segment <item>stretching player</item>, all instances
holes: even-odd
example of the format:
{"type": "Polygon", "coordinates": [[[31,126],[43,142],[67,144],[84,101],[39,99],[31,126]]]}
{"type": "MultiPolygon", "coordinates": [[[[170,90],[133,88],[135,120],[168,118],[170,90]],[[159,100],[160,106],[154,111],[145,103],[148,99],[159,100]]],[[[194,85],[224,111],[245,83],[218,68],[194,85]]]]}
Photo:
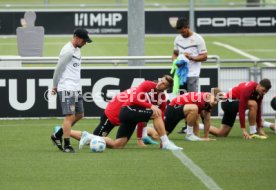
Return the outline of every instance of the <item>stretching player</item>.
{"type": "Polygon", "coordinates": [[[187,93],[180,95],[173,99],[166,109],[165,116],[165,125],[167,133],[170,134],[181,120],[185,118],[187,123],[187,133],[185,139],[189,141],[196,141],[207,140],[205,141],[211,140],[208,136],[209,132],[209,128],[211,123],[210,119],[211,113],[212,108],[217,105],[218,99],[218,94],[221,91],[217,88],[213,88],[212,93],[204,92],[193,92],[187,93]],[[198,136],[198,127],[199,123],[200,115],[204,118],[204,137],[203,139],[198,136]],[[194,135],[194,126],[196,130],[194,135]]]}
{"type": "MultiPolygon", "coordinates": [[[[113,119],[119,120],[120,124],[115,141],[108,137],[104,137],[106,143],[109,148],[122,148],[126,145],[133,133],[138,122],[147,122],[151,119],[153,119],[154,126],[157,132],[160,137],[161,143],[161,148],[169,150],[181,150],[182,148],[175,145],[169,140],[166,134],[163,119],[164,111],[166,103],[166,97],[164,91],[172,86],[173,80],[170,76],[166,75],[157,83],[150,81],[146,81],[137,87],[126,90],[125,93],[121,93],[122,96],[116,98],[119,101],[115,101],[119,105],[114,105],[114,109],[120,109],[118,117],[113,119]]],[[[87,132],[73,131],[74,134],[70,133],[77,139],[80,139],[80,144],[79,148],[81,148],[86,144],[88,144],[93,136],[87,132]]]]}
{"type": "Polygon", "coordinates": [[[262,126],[261,109],[263,96],[268,92],[271,87],[271,83],[269,79],[263,79],[258,83],[253,81],[247,82],[243,82],[239,84],[233,88],[225,95],[226,101],[221,104],[224,114],[222,119],[222,123],[220,128],[210,127],[210,133],[217,136],[228,136],[235,122],[237,113],[239,113],[240,125],[242,129],[243,136],[245,139],[256,138],[265,139],[267,138],[262,126]],[[250,128],[250,133],[248,134],[245,127],[245,112],[247,108],[249,110],[248,115],[249,122],[250,128]],[[258,128],[256,130],[256,123],[258,128]]]}
{"type": "MultiPolygon", "coordinates": [[[[108,136],[115,126],[119,126],[120,124],[120,117],[119,119],[120,110],[123,105],[127,100],[128,94],[127,95],[128,90],[127,90],[120,93],[114,97],[113,98],[107,105],[106,109],[105,109],[103,114],[100,119],[100,122],[93,132],[93,135],[105,137],[108,136]]],[[[72,130],[70,136],[78,140],[80,139],[80,137],[79,132],[72,130]]],[[[143,128],[146,124],[143,122],[137,124],[137,126],[141,126],[138,128],[143,128]]],[[[165,104],[160,105],[160,109],[161,109],[163,113],[165,109],[165,104]]],[[[143,146],[143,142],[138,141],[138,146],[143,146]]],[[[58,131],[60,128],[60,126],[56,126],[58,127],[55,127],[55,131],[58,131]]],[[[152,142],[146,141],[150,143],[147,144],[155,144],[155,142],[156,141],[152,142]]],[[[137,137],[142,138],[142,136],[138,135],[138,130],[137,132],[137,137]]]]}

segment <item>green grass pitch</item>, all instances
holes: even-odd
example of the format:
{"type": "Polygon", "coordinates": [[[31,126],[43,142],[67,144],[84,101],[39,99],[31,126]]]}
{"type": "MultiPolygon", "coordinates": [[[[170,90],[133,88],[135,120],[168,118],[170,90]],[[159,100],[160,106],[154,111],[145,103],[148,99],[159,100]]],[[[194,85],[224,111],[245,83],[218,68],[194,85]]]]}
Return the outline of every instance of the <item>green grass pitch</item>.
{"type": "MultiPolygon", "coordinates": [[[[217,55],[222,59],[250,59],[241,54],[215,44],[218,42],[229,45],[238,49],[243,52],[261,59],[276,59],[276,48],[275,50],[276,39],[276,35],[259,35],[255,36],[251,35],[219,36],[209,36],[204,36],[209,55],[217,55]]],[[[128,55],[128,42],[127,37],[94,36],[92,34],[93,43],[87,45],[82,48],[82,56],[124,56],[128,55]]],[[[175,36],[160,36],[156,37],[150,36],[145,36],[145,55],[150,56],[171,56],[173,49],[173,41],[175,36]]],[[[63,37],[52,37],[46,36],[44,42],[44,47],[43,56],[58,56],[60,51],[64,44],[70,40],[71,36],[63,37]]],[[[17,45],[15,37],[8,37],[2,36],[0,39],[0,55],[18,55],[17,45]]],[[[253,63],[245,64],[247,63],[232,63],[230,64],[225,64],[222,66],[253,66],[253,63]]],[[[27,66],[56,66],[54,65],[36,64],[24,65],[27,66]]],[[[171,62],[167,64],[159,64],[170,66],[171,62]]],[[[202,65],[212,65],[209,63],[205,63],[202,65]]],[[[104,66],[99,64],[96,66],[104,66]]],[[[261,64],[258,66],[266,66],[261,64]]]]}
{"type": "MultiPolygon", "coordinates": [[[[53,119],[44,119],[30,120],[0,120],[0,190],[7,190],[69,190],[73,189],[114,190],[182,190],[186,189],[201,190],[207,189],[200,180],[169,151],[161,151],[156,144],[140,149],[136,144],[135,134],[124,150],[107,149],[104,153],[90,153],[88,147],[74,154],[64,154],[60,152],[51,143],[49,139],[55,125],[60,124],[63,120],[53,119]]],[[[178,145],[184,148],[183,152],[224,190],[269,190],[275,189],[276,169],[276,153],[275,149],[276,137],[270,129],[265,129],[270,138],[266,140],[243,140],[238,122],[228,138],[215,138],[218,140],[211,142],[188,142],[183,140],[185,136],[175,133],[181,128],[180,124],[169,137],[178,145]]],[[[208,50],[208,55],[218,55],[223,59],[246,59],[246,57],[216,45],[214,41],[228,44],[256,57],[264,59],[276,59],[276,35],[260,35],[254,36],[236,35],[234,36],[204,36],[208,50]]],[[[128,43],[126,37],[101,37],[92,35],[93,43],[82,48],[82,56],[126,56],[128,52],[127,47],[128,43]]],[[[146,36],[145,41],[145,55],[163,55],[170,56],[172,53],[174,36],[162,36],[154,37],[146,36]]],[[[44,45],[44,56],[58,56],[61,48],[71,38],[67,37],[46,37],[44,45]]],[[[1,36],[0,41],[0,55],[17,55],[16,37],[1,36]]],[[[98,119],[83,119],[73,128],[78,129],[92,131],[99,121],[98,119]]],[[[219,126],[220,120],[212,119],[215,126],[219,126]]],[[[73,147],[77,148],[79,142],[72,140],[73,147]]],[[[110,137],[115,137],[116,127],[110,137]]],[[[240,63],[235,63],[234,66],[245,66],[240,63]]],[[[63,3],[63,1],[59,0],[54,2],[63,3]]],[[[44,3],[41,1],[31,1],[33,2],[44,3]]],[[[96,0],[95,2],[101,3],[101,0],[96,0]]],[[[177,0],[179,4],[183,0],[177,0]]],[[[69,1],[67,3],[77,3],[69,1]]],[[[2,3],[8,1],[0,1],[2,3]]]]}
{"type": "MultiPolygon", "coordinates": [[[[276,59],[276,49],[275,51],[276,35],[247,36],[239,35],[233,36],[204,36],[209,55],[219,55],[223,59],[245,59],[245,57],[227,49],[214,44],[215,42],[219,42],[233,46],[240,49],[245,52],[253,55],[260,58],[267,59],[276,59]]],[[[82,49],[82,56],[124,56],[128,55],[128,42],[127,37],[122,37],[94,36],[92,35],[93,43],[85,45],[82,49]]],[[[161,36],[157,37],[149,36],[145,37],[145,55],[152,56],[162,55],[163,56],[171,56],[173,49],[173,43],[175,36],[171,35],[172,36],[161,36]]],[[[52,37],[46,36],[44,42],[44,49],[43,56],[58,56],[59,53],[64,44],[70,40],[71,36],[65,37],[52,37]]],[[[8,37],[2,36],[0,39],[1,46],[0,47],[0,55],[18,55],[16,39],[15,37],[8,37]]]]}
{"type": "MultiPolygon", "coordinates": [[[[53,130],[53,126],[62,122],[62,120],[54,119],[41,119],[39,120],[4,120],[0,122],[0,182],[2,190],[39,190],[57,189],[61,190],[78,189],[117,190],[155,190],[163,190],[172,189],[176,190],[191,189],[207,189],[200,180],[169,151],[160,150],[158,145],[151,145],[145,148],[139,148],[136,144],[135,134],[125,148],[121,150],[106,149],[104,153],[90,153],[88,146],[74,154],[66,154],[59,151],[50,141],[50,135],[53,130]]],[[[176,133],[180,129],[181,123],[169,137],[178,145],[184,148],[183,152],[224,190],[241,189],[245,190],[262,189],[274,189],[275,185],[276,157],[275,147],[276,137],[270,129],[265,130],[270,137],[266,140],[242,140],[241,129],[236,125],[228,138],[219,138],[212,142],[188,142],[183,140],[184,136],[176,133]]],[[[98,123],[98,119],[83,119],[74,127],[75,129],[92,131],[98,123]]],[[[219,120],[214,119],[212,123],[219,127],[219,120]]],[[[73,147],[77,148],[78,142],[72,139],[73,147]]],[[[117,128],[110,135],[114,138],[117,128]]]]}

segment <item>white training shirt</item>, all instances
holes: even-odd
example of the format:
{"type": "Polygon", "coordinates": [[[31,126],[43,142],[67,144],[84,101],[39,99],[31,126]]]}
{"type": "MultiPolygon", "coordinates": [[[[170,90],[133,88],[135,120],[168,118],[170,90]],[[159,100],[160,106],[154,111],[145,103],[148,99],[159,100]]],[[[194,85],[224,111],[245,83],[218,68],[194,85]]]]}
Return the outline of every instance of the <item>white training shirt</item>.
{"type": "Polygon", "coordinates": [[[81,87],[80,83],[81,75],[80,76],[81,68],[81,55],[80,48],[75,48],[71,42],[67,42],[69,43],[65,44],[60,53],[58,62],[54,73],[53,82],[53,87],[57,87],[57,91],[81,91],[81,87]]]}
{"type": "MultiPolygon", "coordinates": [[[[174,50],[178,50],[180,54],[185,52],[189,53],[193,58],[193,56],[197,56],[200,54],[207,53],[207,50],[204,39],[203,40],[202,36],[194,32],[193,33],[191,37],[185,38],[181,35],[179,35],[175,38],[174,45],[174,50]]],[[[189,70],[188,75],[188,77],[199,77],[200,74],[201,62],[195,62],[191,60],[190,59],[188,66],[189,70]]]]}

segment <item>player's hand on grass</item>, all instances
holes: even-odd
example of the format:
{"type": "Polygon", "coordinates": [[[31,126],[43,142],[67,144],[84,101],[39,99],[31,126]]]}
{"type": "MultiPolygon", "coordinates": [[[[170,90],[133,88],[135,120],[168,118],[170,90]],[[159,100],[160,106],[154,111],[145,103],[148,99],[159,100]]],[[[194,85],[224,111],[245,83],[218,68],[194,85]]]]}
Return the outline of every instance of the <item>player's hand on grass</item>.
{"type": "Polygon", "coordinates": [[[243,138],[247,140],[248,139],[250,139],[250,135],[245,131],[243,131],[243,138]]]}
{"type": "Polygon", "coordinates": [[[140,147],[146,147],[148,145],[145,145],[142,139],[138,139],[137,141],[137,145],[140,147]]]}

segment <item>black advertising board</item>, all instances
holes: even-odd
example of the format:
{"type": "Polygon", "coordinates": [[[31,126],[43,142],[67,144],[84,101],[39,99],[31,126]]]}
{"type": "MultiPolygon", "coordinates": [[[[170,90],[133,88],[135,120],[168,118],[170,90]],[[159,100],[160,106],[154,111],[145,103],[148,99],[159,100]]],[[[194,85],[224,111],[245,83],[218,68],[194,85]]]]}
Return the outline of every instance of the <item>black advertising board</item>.
{"type": "MultiPolygon", "coordinates": [[[[79,27],[83,27],[88,29],[90,33],[95,34],[127,34],[127,11],[91,11],[87,12],[65,11],[36,11],[36,17],[35,26],[43,26],[45,29],[45,34],[58,35],[69,34],[73,33],[74,28],[79,27]]],[[[11,12],[0,12],[0,35],[7,34],[15,34],[16,28],[20,26],[20,19],[24,17],[24,12],[15,11],[11,12]]]]}
{"type": "Polygon", "coordinates": [[[200,11],[196,13],[196,29],[198,33],[219,33],[217,34],[224,33],[232,34],[235,33],[276,33],[276,10],[258,9],[257,10],[253,9],[233,9],[229,11],[224,10],[210,11],[200,11]]]}
{"type": "MultiPolygon", "coordinates": [[[[195,28],[198,33],[205,34],[222,34],[245,33],[276,33],[276,9],[245,8],[243,9],[233,9],[229,10],[223,9],[200,9],[195,10],[195,28]]],[[[45,29],[45,34],[62,35],[67,34],[71,34],[75,27],[83,27],[89,30],[89,32],[96,35],[99,34],[127,34],[127,11],[121,11],[112,10],[108,11],[36,11],[37,17],[36,26],[43,26],[45,29]]],[[[145,34],[175,34],[177,33],[175,29],[171,27],[169,20],[175,18],[184,16],[188,17],[190,13],[186,10],[167,10],[145,11],[145,34]]],[[[24,12],[10,11],[2,11],[0,14],[0,35],[14,35],[17,27],[20,27],[20,19],[24,17],[24,12]]]]}
{"type": "MultiPolygon", "coordinates": [[[[221,10],[199,10],[195,11],[195,22],[194,24],[196,32],[203,34],[222,34],[245,33],[276,33],[276,9],[243,9],[221,10]]],[[[150,12],[146,12],[146,34],[172,34],[176,33],[176,30],[170,26],[169,21],[171,19],[179,17],[189,17],[189,11],[152,11],[150,12]]]]}
{"type": "MultiPolygon", "coordinates": [[[[30,68],[26,69],[19,69],[15,70],[3,69],[0,70],[0,97],[1,101],[0,118],[29,117],[53,117],[62,116],[59,103],[57,102],[55,97],[48,98],[48,89],[51,89],[52,83],[53,69],[35,69],[30,68]]],[[[137,86],[145,80],[155,80],[162,77],[164,74],[168,74],[170,70],[169,68],[128,68],[92,68],[90,69],[86,68],[82,70],[82,89],[84,101],[85,116],[90,117],[97,117],[101,115],[109,100],[116,94],[124,90],[134,86],[137,86]]],[[[218,68],[203,68],[201,71],[200,82],[200,91],[210,91],[211,87],[215,87],[218,86],[218,68]]],[[[217,110],[214,110],[213,115],[218,115],[217,110]]]]}

